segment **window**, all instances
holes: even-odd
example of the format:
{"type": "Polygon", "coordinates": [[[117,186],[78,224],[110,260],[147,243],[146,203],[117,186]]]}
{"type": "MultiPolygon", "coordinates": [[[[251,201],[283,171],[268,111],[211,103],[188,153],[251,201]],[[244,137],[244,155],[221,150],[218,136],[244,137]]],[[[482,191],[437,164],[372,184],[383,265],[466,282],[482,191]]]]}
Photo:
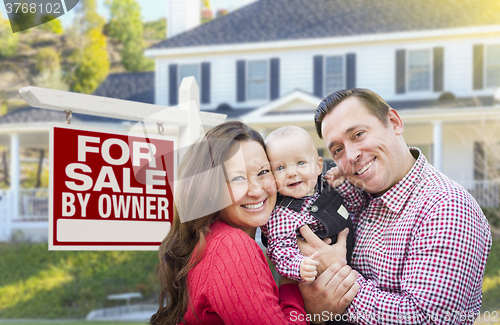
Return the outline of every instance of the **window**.
{"type": "Polygon", "coordinates": [[[356,53],[347,53],[340,55],[317,55],[313,56],[313,92],[315,96],[322,98],[336,91],[347,88],[350,89],[356,87],[356,53]]]}
{"type": "Polygon", "coordinates": [[[187,65],[179,65],[179,75],[178,84],[180,87],[181,81],[182,83],[183,78],[191,76],[195,77],[197,83],[200,87],[200,79],[199,64],[191,64],[187,65]]]}
{"type": "Polygon", "coordinates": [[[344,83],[345,78],[344,77],[344,56],[330,56],[325,58],[325,79],[324,86],[325,84],[324,94],[329,94],[334,92],[345,88],[344,83]]]}
{"type": "Polygon", "coordinates": [[[500,87],[500,44],[493,45],[487,46],[486,53],[486,62],[485,66],[486,80],[486,87],[500,87]]]}
{"type": "Polygon", "coordinates": [[[408,91],[431,91],[431,50],[412,50],[408,52],[408,91]]]}
{"type": "Polygon", "coordinates": [[[249,61],[247,65],[247,100],[253,100],[268,99],[269,80],[268,65],[268,60],[261,60],[259,61],[249,61]]]}

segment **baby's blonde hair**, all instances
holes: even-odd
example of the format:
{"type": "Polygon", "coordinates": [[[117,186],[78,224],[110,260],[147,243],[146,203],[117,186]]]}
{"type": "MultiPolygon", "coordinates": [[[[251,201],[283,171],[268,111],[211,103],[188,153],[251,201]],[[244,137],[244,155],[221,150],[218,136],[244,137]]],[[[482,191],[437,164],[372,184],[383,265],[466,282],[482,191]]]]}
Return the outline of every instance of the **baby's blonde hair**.
{"type": "Polygon", "coordinates": [[[273,140],[282,138],[293,135],[302,135],[308,137],[312,139],[312,138],[308,132],[302,128],[297,126],[285,126],[272,131],[266,138],[265,143],[267,144],[273,140]]]}
{"type": "MultiPolygon", "coordinates": [[[[266,137],[265,142],[266,146],[266,150],[269,145],[272,141],[276,140],[295,135],[302,136],[305,140],[309,142],[310,145],[316,148],[314,141],[311,136],[309,132],[302,128],[297,126],[284,126],[273,131],[266,137]]],[[[315,152],[317,153],[317,149],[315,152]]]]}

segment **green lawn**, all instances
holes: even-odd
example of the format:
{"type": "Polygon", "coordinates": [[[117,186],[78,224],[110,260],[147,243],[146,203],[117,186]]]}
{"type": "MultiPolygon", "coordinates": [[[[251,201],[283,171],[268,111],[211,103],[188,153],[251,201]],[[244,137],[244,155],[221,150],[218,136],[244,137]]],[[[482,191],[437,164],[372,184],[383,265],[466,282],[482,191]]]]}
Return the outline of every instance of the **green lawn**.
{"type": "MultiPolygon", "coordinates": [[[[497,239],[493,241],[492,249],[489,256],[487,264],[483,281],[483,298],[481,310],[483,312],[491,312],[500,310],[500,240],[497,239]]],[[[500,316],[495,318],[500,322],[500,316]]]]}
{"type": "Polygon", "coordinates": [[[84,320],[90,310],[117,306],[123,302],[110,301],[105,298],[109,295],[130,292],[140,292],[144,298],[142,303],[147,303],[157,299],[159,288],[156,281],[155,270],[158,259],[156,251],[48,251],[46,243],[37,244],[21,243],[0,243],[0,319],[74,319],[84,320]]]}
{"type": "MultiPolygon", "coordinates": [[[[0,325],[19,325],[32,324],[47,325],[51,324],[62,325],[116,325],[120,324],[145,325],[145,322],[87,322],[83,320],[91,310],[116,306],[117,302],[106,300],[107,295],[128,292],[141,292],[144,298],[143,303],[156,303],[159,290],[159,286],[155,278],[155,268],[158,258],[156,252],[131,251],[101,252],[86,251],[82,252],[48,251],[46,244],[0,243],[0,325]],[[31,320],[36,318],[42,321],[31,320]]],[[[493,319],[500,324],[500,313],[491,314],[496,311],[500,311],[500,240],[495,238],[487,264],[483,284],[483,299],[481,313],[489,313],[489,319],[482,318],[480,324],[491,324],[493,319]]]]}

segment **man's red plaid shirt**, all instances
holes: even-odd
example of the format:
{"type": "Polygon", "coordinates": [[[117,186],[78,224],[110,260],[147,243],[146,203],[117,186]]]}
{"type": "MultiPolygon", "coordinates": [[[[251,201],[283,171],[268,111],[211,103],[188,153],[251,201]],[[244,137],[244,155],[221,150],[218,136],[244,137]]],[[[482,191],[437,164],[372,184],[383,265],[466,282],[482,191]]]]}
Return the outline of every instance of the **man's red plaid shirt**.
{"type": "Polygon", "coordinates": [[[352,267],[360,273],[357,281],[361,287],[357,295],[346,311],[346,315],[350,315],[356,324],[472,324],[479,312],[482,300],[482,281],[485,267],[492,242],[490,228],[484,214],[475,200],[467,191],[431,166],[417,148],[410,148],[417,161],[405,177],[380,197],[372,197],[346,181],[336,189],[344,198],[344,204],[352,215],[355,232],[355,245],[352,258],[352,267]]]}

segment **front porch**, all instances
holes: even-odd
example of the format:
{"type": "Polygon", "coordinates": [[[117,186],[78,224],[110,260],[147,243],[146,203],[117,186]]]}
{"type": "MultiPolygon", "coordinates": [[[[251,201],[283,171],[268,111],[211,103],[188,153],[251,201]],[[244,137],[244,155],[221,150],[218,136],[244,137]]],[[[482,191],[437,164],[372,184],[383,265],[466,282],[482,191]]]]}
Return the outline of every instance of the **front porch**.
{"type": "Polygon", "coordinates": [[[16,195],[13,195],[12,190],[0,190],[0,241],[9,241],[14,239],[38,242],[46,241],[48,237],[48,225],[49,207],[48,188],[41,188],[39,189],[20,189],[16,195]],[[17,208],[15,202],[15,197],[17,197],[17,208]],[[17,210],[17,215],[13,212],[17,210]]]}
{"type": "MultiPolygon", "coordinates": [[[[48,239],[49,193],[48,187],[39,189],[19,189],[17,196],[17,207],[18,215],[14,214],[15,208],[15,202],[13,194],[11,190],[0,190],[0,241],[9,241],[16,237],[22,237],[17,239],[40,242],[48,239]]],[[[482,208],[500,208],[500,180],[496,181],[473,181],[466,184],[462,184],[474,197],[482,208]]]]}

